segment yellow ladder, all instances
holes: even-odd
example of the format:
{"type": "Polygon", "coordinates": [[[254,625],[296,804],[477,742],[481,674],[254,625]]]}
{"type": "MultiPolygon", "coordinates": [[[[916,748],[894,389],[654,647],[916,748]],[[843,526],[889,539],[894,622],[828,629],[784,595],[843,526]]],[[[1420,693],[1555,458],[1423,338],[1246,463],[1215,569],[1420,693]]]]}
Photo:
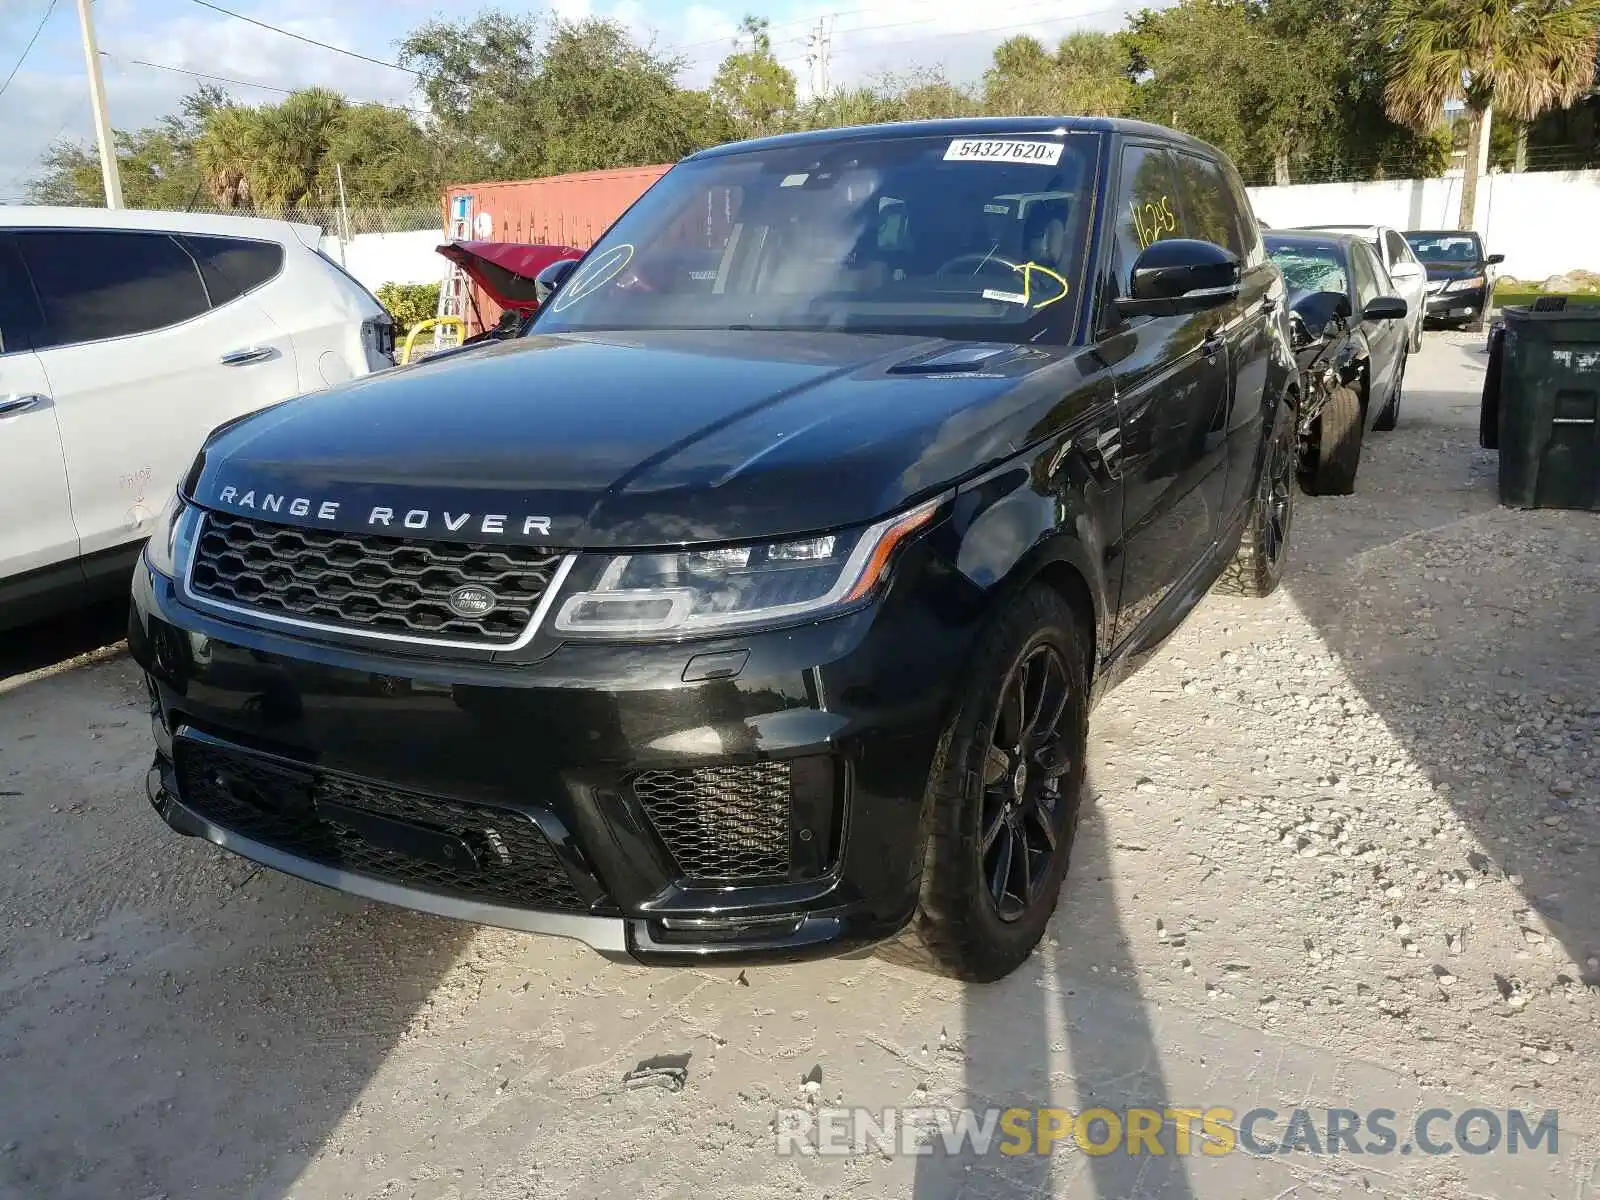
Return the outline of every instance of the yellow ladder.
{"type": "MultiPolygon", "coordinates": [[[[451,260],[441,287],[434,328],[434,348],[441,349],[453,343],[446,342],[446,331],[453,327],[464,332],[467,310],[469,280],[460,266],[451,260]]],[[[471,197],[452,197],[450,219],[448,223],[448,240],[453,241],[471,240],[472,235],[471,197]],[[466,202],[458,206],[458,201],[466,202]]]]}

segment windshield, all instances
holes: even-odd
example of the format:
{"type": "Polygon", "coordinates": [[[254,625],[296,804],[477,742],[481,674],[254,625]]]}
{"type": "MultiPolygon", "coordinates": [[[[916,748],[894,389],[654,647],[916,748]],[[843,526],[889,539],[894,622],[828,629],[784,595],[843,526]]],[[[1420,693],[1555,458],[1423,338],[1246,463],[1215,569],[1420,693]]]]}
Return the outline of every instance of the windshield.
{"type": "Polygon", "coordinates": [[[1347,277],[1341,257],[1334,245],[1300,242],[1275,244],[1270,237],[1267,242],[1271,261],[1280,268],[1291,290],[1306,292],[1330,291],[1348,295],[1347,277]]]}
{"type": "Polygon", "coordinates": [[[595,247],[542,311],[532,333],[593,329],[742,328],[884,332],[1021,341],[1051,328],[1066,329],[1080,282],[1100,137],[1070,134],[1064,137],[890,138],[866,142],[808,144],[739,153],[679,164],[646,194],[595,247]]]}
{"type": "Polygon", "coordinates": [[[1481,256],[1481,246],[1475,234],[1452,232],[1411,232],[1404,235],[1417,257],[1425,262],[1470,264],[1478,262],[1481,256]]]}

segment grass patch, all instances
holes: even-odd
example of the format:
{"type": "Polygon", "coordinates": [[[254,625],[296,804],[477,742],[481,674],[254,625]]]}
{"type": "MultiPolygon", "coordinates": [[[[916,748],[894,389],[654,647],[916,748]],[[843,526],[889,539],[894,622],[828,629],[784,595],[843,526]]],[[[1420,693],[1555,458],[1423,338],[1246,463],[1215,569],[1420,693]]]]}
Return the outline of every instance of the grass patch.
{"type": "MultiPolygon", "coordinates": [[[[1522,291],[1496,288],[1493,293],[1492,307],[1520,306],[1529,305],[1546,293],[1539,291],[1522,291]]],[[[1600,294],[1579,294],[1567,294],[1569,307],[1580,305],[1600,305],[1600,294]]]]}

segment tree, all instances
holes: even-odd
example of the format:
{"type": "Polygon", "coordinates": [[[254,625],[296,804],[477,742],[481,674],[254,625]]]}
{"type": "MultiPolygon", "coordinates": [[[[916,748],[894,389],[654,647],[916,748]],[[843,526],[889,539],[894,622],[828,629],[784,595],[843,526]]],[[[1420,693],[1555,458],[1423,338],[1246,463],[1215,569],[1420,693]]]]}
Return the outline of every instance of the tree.
{"type": "Polygon", "coordinates": [[[1391,115],[1421,131],[1438,126],[1447,102],[1464,102],[1467,125],[1467,149],[1458,226],[1468,230],[1474,225],[1477,183],[1487,157],[1491,121],[1496,110],[1518,121],[1530,121],[1551,109],[1569,107],[1589,90],[1595,74],[1597,32],[1600,28],[1600,0],[1394,0],[1382,23],[1383,34],[1394,45],[1385,101],[1391,115]]]}
{"type": "MultiPolygon", "coordinates": [[[[202,176],[195,159],[195,145],[207,120],[229,103],[224,92],[208,84],[182,99],[179,113],[166,116],[155,125],[134,131],[116,130],[114,136],[125,201],[130,207],[181,208],[191,205],[204,190],[202,176]]],[[[97,151],[84,143],[63,139],[47,150],[40,174],[32,181],[28,193],[35,202],[65,204],[103,204],[104,192],[97,151]]]]}
{"type": "Polygon", "coordinates": [[[740,136],[763,136],[779,132],[792,121],[796,104],[796,82],[792,73],[778,61],[772,50],[767,19],[747,15],[742,22],[731,53],[722,61],[711,86],[711,96],[726,107],[736,123],[740,136]]]}
{"type": "Polygon", "coordinates": [[[1133,84],[1129,74],[1129,52],[1116,35],[1081,31],[1064,38],[1052,55],[1041,43],[1029,35],[1018,35],[996,47],[992,65],[983,78],[984,109],[995,115],[1019,115],[1040,114],[1110,116],[1122,115],[1133,97],[1133,84]]]}
{"type": "Polygon", "coordinates": [[[620,24],[603,20],[542,22],[492,11],[464,23],[430,22],[403,40],[400,62],[418,71],[443,149],[444,168],[455,179],[528,178],[567,172],[673,161],[704,144],[697,139],[727,128],[702,98],[694,98],[675,83],[681,62],[637,44],[620,24]]]}

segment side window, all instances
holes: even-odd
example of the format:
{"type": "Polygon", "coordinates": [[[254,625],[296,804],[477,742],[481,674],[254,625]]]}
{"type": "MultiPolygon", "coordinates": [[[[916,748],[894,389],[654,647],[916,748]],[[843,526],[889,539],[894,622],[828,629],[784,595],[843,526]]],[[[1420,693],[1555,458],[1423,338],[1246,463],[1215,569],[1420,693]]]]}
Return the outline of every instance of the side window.
{"type": "Polygon", "coordinates": [[[209,305],[195,261],[167,234],[77,230],[19,233],[16,238],[44,311],[45,326],[39,349],[137,334],[186,321],[208,310],[209,305]]]}
{"type": "Polygon", "coordinates": [[[1396,231],[1390,230],[1384,234],[1385,247],[1387,251],[1386,258],[1389,265],[1393,266],[1406,261],[1409,257],[1409,252],[1403,238],[1396,231]]]}
{"type": "Polygon", "coordinates": [[[1246,267],[1256,267],[1266,262],[1267,253],[1261,233],[1261,228],[1255,216],[1252,203],[1237,171],[1225,166],[1224,173],[1233,204],[1235,217],[1244,251],[1241,257],[1246,267]]]}
{"type": "Polygon", "coordinates": [[[0,234],[0,355],[28,350],[36,341],[39,319],[32,286],[14,245],[7,235],[0,234]]]}
{"type": "Polygon", "coordinates": [[[1120,176],[1117,185],[1113,251],[1118,294],[1126,294],[1134,262],[1145,247],[1164,237],[1180,236],[1177,195],[1168,152],[1156,147],[1129,145],[1123,150],[1120,176]]]}
{"type": "Polygon", "coordinates": [[[212,307],[220,306],[264,284],[277,275],[282,268],[284,256],[282,247],[275,243],[224,237],[179,235],[177,239],[193,258],[197,265],[212,307]]]}
{"type": "Polygon", "coordinates": [[[1353,241],[1350,250],[1352,273],[1357,293],[1358,303],[1362,308],[1382,294],[1383,288],[1380,282],[1379,268],[1372,252],[1363,241],[1353,241]]]}
{"type": "Polygon", "coordinates": [[[1244,252],[1239,224],[1234,215],[1234,203],[1220,167],[1215,163],[1191,154],[1179,152],[1176,156],[1179,181],[1190,236],[1211,242],[1230,250],[1242,259],[1244,252]]]}

